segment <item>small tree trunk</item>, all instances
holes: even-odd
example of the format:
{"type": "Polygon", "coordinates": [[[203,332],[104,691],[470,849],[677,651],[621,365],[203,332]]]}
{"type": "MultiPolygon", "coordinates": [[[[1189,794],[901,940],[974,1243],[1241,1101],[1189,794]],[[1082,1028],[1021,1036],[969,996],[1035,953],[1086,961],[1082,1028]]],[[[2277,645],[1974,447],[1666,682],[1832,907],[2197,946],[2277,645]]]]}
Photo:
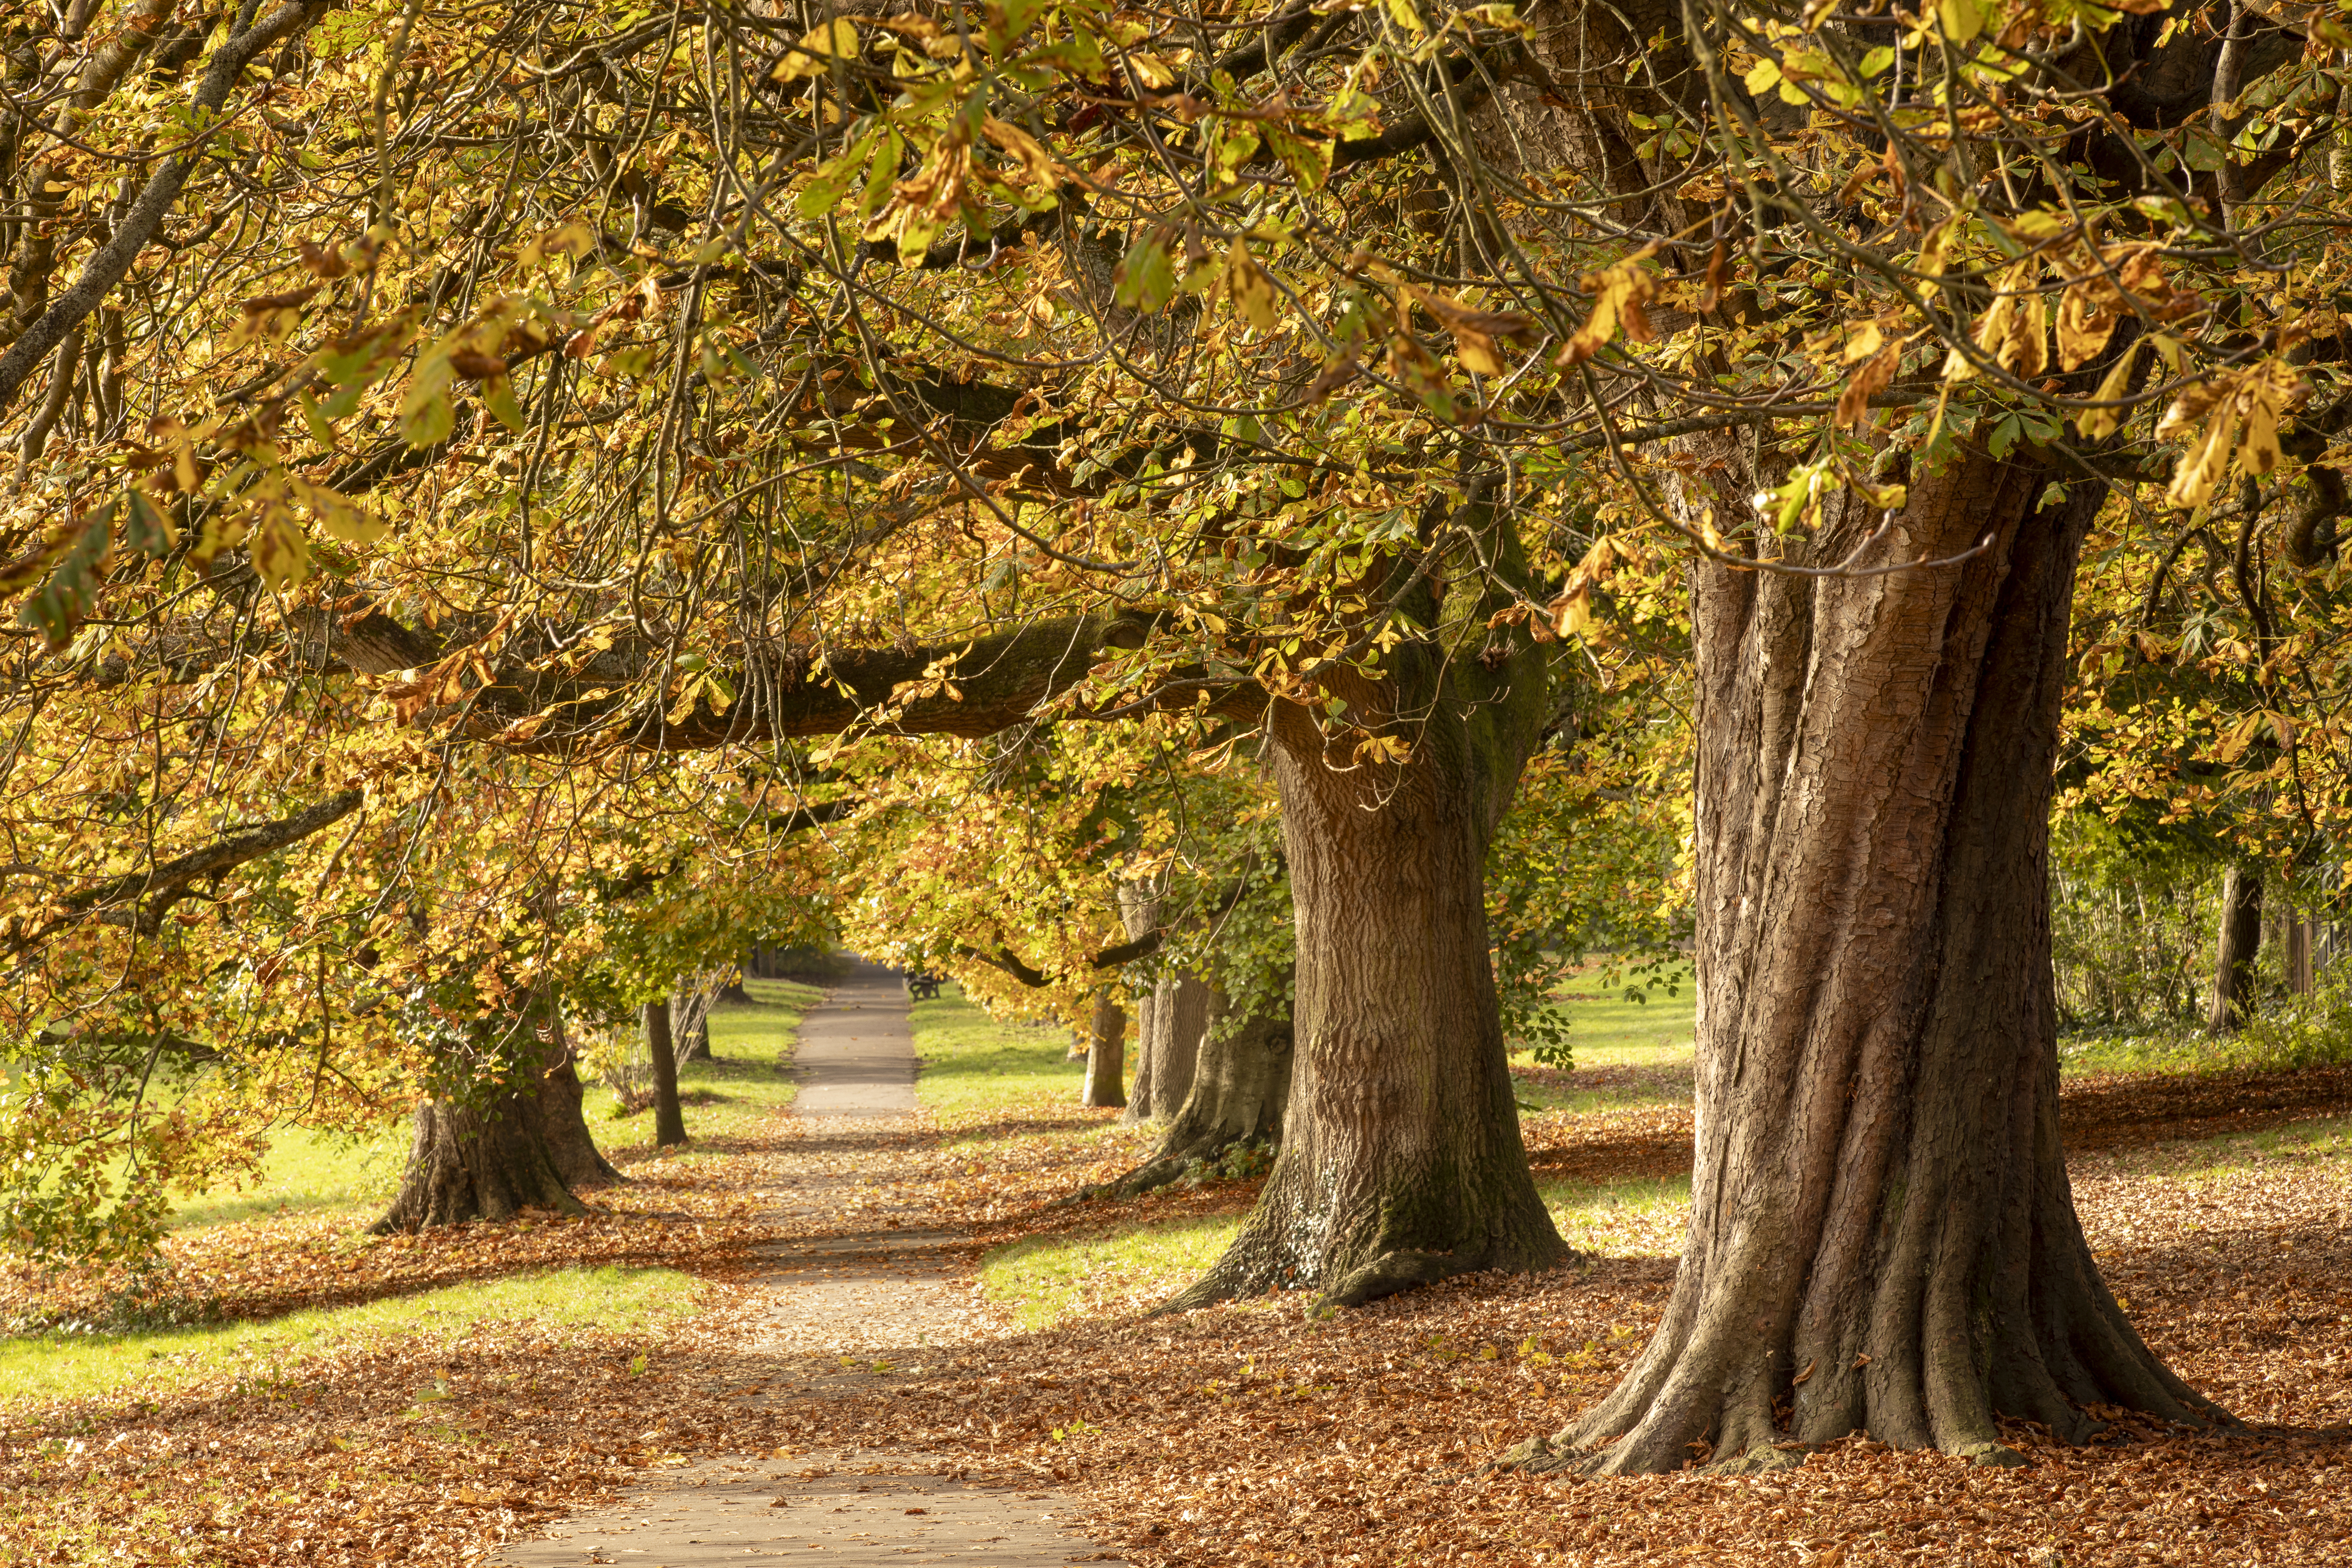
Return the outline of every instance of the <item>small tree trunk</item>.
{"type": "MultiPolygon", "coordinates": [[[[2047,877],[2048,815],[2076,554],[2103,492],[2076,483],[2057,506],[2038,507],[2050,471],[1966,454],[1939,475],[1913,475],[1908,503],[1867,565],[1948,558],[1990,540],[1967,564],[1814,580],[1699,563],[1692,569],[1698,674],[1695,861],[1699,958],[1696,1126],[1690,1230],[1660,1327],[1617,1388],[1573,1427],[1526,1454],[1536,1466],[1612,1473],[1670,1471],[1710,1451],[1725,1465],[1777,1467],[1796,1461],[1781,1442],[1824,1443],[1863,1429],[1886,1444],[2019,1463],[1999,1440],[1995,1412],[2043,1423],[2065,1441],[2089,1435],[2089,1406],[2119,1406],[2195,1425],[2226,1418],[2156,1360],[2103,1282],[2074,1214],[2061,1144],[2047,877]]],[[[1816,560],[1842,559],[1885,516],[1856,500],[1830,512],[1804,551],[1816,560]]]]}
{"type": "MultiPolygon", "coordinates": [[[[1184,984],[1195,988],[1202,1027],[1183,1065],[1192,1070],[1187,1092],[1152,1155],[1139,1168],[1098,1191],[1113,1197],[1131,1197],[1181,1177],[1194,1161],[1213,1161],[1235,1145],[1276,1145],[1281,1140],[1285,1107],[1289,1096],[1293,1056],[1292,1020],[1286,1012],[1227,1020],[1222,994],[1190,978],[1184,984]]],[[[1181,1000],[1175,1010],[1181,1020],[1187,1009],[1181,1000]]]]}
{"type": "Polygon", "coordinates": [[[671,1034],[668,999],[663,998],[646,1003],[642,1013],[655,1083],[656,1145],[664,1147],[686,1144],[688,1140],[678,1097],[677,1064],[671,1034]]]}
{"type": "Polygon", "coordinates": [[[1107,989],[1096,995],[1081,1104],[1091,1107],[1119,1107],[1125,1105],[1124,1075],[1126,1014],[1107,989]]]}
{"type": "Polygon", "coordinates": [[[2286,931],[2286,966],[2288,988],[2296,995],[2309,995],[2314,988],[2314,922],[2300,911],[2292,911],[2286,931]]]}
{"type": "Polygon", "coordinates": [[[1150,990],[1139,994],[1137,1016],[1137,1067],[1121,1123],[1131,1124],[1152,1119],[1155,1113],[1159,1060],[1163,1049],[1164,1000],[1172,982],[1163,978],[1150,990]]]}
{"type": "Polygon", "coordinates": [[[2261,940],[2263,881],[2259,870],[2233,862],[2226,871],[2221,896],[2216,960],[2209,1028],[2217,1033],[2236,1031],[2251,1013],[2254,989],[2255,962],[2261,940]]]}

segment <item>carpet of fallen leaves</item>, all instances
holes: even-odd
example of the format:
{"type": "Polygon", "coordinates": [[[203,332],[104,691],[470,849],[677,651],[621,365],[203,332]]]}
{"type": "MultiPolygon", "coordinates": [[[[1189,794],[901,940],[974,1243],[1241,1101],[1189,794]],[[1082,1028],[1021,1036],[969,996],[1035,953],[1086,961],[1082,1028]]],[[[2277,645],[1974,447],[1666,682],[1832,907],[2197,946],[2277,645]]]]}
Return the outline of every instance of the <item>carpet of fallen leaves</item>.
{"type": "MultiPolygon", "coordinates": [[[[985,1244],[1045,1232],[1240,1209],[1252,1184],[1204,1184],[1114,1207],[1050,1201],[1118,1170],[1147,1136],[1061,1110],[973,1127],[834,1137],[787,1118],[718,1157],[637,1165],[586,1221],[488,1228],[354,1248],[325,1219],[233,1226],[176,1241],[173,1266],[215,1310],[254,1312],[355,1300],[559,1262],[663,1262],[708,1281],[701,1312],[659,1336],[502,1327],[457,1340],[403,1340],[247,1372],[186,1395],[0,1407],[0,1563],[365,1564],[477,1562],[498,1543],[655,1469],[705,1456],[781,1453],[1026,1486],[1055,1480],[1086,1502],[1096,1539],[1140,1566],[1632,1563],[2337,1563],[2352,1561],[2352,1240],[2345,1151],[2234,1152],[2226,1166],[2181,1141],[2352,1113],[2352,1074],[2320,1072],[2183,1080],[2099,1079],[2068,1088],[2077,1201],[2112,1283],[2158,1352],[2249,1424],[2215,1437],[2122,1422],[2107,1445],[2070,1451],[2011,1428],[2032,1468],[2000,1471],[1849,1440],[1772,1478],[1669,1477],[1598,1481],[1477,1473],[1511,1442],[1564,1427],[1637,1353],[1672,1284],[1668,1256],[1610,1256],[1535,1278],[1475,1276],[1339,1315],[1288,1297],[1166,1319],[1120,1313],[892,1357],[898,1372],[846,1374],[824,1354],[747,1354],[735,1328],[751,1310],[762,1248],[911,1223],[985,1244]],[[820,1396],[761,1396],[765,1387],[814,1382],[820,1396]]],[[[1688,1111],[1669,1107],[1530,1119],[1529,1148],[1544,1178],[1607,1182],[1687,1169],[1688,1111]]],[[[0,1309],[18,1317],[68,1316],[105,1283],[14,1277],[0,1309]]]]}

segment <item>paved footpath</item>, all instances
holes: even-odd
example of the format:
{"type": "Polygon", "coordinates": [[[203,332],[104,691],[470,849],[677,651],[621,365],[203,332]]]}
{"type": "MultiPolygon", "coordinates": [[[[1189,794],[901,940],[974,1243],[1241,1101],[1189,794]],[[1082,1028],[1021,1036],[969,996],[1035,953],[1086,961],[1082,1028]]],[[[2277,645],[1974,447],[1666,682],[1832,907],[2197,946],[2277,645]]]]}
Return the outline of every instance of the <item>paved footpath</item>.
{"type": "MultiPolygon", "coordinates": [[[[841,1221],[818,1239],[778,1245],[759,1313],[743,1322],[743,1382],[770,1384],[765,1399],[881,1396],[881,1380],[856,1374],[800,1382],[777,1375],[780,1357],[803,1365],[811,1349],[920,1354],[922,1347],[966,1341],[995,1332],[943,1255],[954,1238],[906,1229],[858,1199],[855,1162],[844,1156],[877,1136],[904,1135],[915,1110],[916,1067],[904,986],[896,972],[863,963],[802,1021],[793,1056],[800,1086],[793,1113],[824,1123],[823,1131],[800,1139],[791,1185],[771,1192],[787,1216],[833,1215],[841,1221]]],[[[489,1560],[503,1568],[574,1568],[598,1563],[698,1568],[785,1554],[820,1568],[948,1563],[980,1568],[1060,1568],[1070,1562],[1121,1562],[1064,1525],[1076,1505],[1065,1493],[974,1487],[933,1476],[868,1473],[868,1466],[919,1464],[922,1454],[866,1450],[799,1456],[788,1461],[748,1457],[647,1476],[616,1508],[574,1514],[552,1525],[548,1538],[510,1543],[489,1560]]]]}

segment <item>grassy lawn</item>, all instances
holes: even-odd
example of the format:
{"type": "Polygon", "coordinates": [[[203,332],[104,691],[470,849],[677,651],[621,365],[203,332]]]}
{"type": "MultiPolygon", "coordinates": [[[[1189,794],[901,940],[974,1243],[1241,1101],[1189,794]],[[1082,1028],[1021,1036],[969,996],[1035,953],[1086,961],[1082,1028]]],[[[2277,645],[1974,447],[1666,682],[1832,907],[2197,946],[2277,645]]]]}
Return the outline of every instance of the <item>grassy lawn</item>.
{"type": "MultiPolygon", "coordinates": [[[[1105,1227],[1096,1230],[1034,1237],[991,1250],[983,1260],[978,1276],[986,1298],[1008,1308],[1023,1329],[1044,1329],[1087,1313],[1141,1310],[1168,1298],[1205,1272],[1229,1244],[1244,1216],[1233,1214],[1105,1227]]],[[[1601,1186],[1559,1184],[1544,1186],[1541,1194],[1564,1239],[1580,1250],[1608,1256],[1676,1256],[1681,1249],[1689,1197],[1688,1178],[1636,1180],[1601,1186]]]]}
{"type": "Polygon", "coordinates": [[[1083,1083],[1083,1063],[1067,1060],[1070,1035],[1059,1027],[1005,1023],[995,1020],[950,983],[936,1000],[913,1004],[910,1023],[920,1068],[916,1092],[919,1104],[953,1123],[978,1120],[1000,1111],[1075,1103],[1083,1083]]]}
{"type": "Polygon", "coordinates": [[[481,1324],[533,1322],[542,1327],[589,1324],[623,1330],[667,1322],[688,1312],[698,1286],[688,1275],[666,1270],[606,1267],[548,1270],[344,1307],[300,1312],[263,1322],[117,1334],[47,1334],[0,1340],[0,1409],[12,1403],[104,1396],[135,1389],[143,1395],[173,1391],[233,1373],[247,1385],[266,1385],[285,1376],[292,1362],[352,1344],[405,1333],[452,1341],[481,1324]]]}
{"type": "Polygon", "coordinates": [[[1552,1011],[1568,1021],[1573,1061],[1573,1076],[1540,1067],[1530,1051],[1514,1051],[1515,1086],[1521,1100],[1543,1111],[1579,1113],[1643,1103],[1688,1103],[1695,1034],[1696,987],[1685,970],[1671,996],[1664,990],[1629,995],[1625,987],[1604,985],[1605,964],[1597,961],[1570,976],[1552,1011]]]}
{"type": "MultiPolygon", "coordinates": [[[[803,1016],[823,998],[821,988],[795,981],[751,979],[744,983],[752,1001],[715,1009],[709,1019],[712,1059],[685,1062],[680,1069],[680,1090],[691,1155],[696,1142],[721,1145],[746,1135],[761,1120],[791,1104],[797,1089],[792,1074],[793,1036],[803,1016]]],[[[655,1130],[651,1110],[615,1118],[614,1095],[601,1086],[592,1086],[583,1106],[593,1134],[608,1154],[650,1150],[655,1130]]]]}
{"type": "MultiPolygon", "coordinates": [[[[388,1201],[398,1185],[410,1144],[405,1116],[390,1121],[380,1132],[356,1141],[291,1127],[274,1134],[257,1182],[196,1194],[181,1204],[172,1222],[175,1229],[226,1224],[268,1215],[320,1210],[363,1211],[388,1201]]],[[[740,1137],[761,1119],[791,1103],[795,1086],[791,1077],[792,1042],[802,1016],[824,994],[816,987],[791,981],[748,980],[751,1003],[719,1008],[710,1016],[710,1041],[717,1060],[689,1062],[681,1067],[680,1084],[689,1137],[721,1142],[740,1137]]],[[[614,1097],[601,1086],[590,1085],[583,1109],[599,1145],[613,1154],[650,1148],[653,1134],[651,1113],[614,1119],[614,1097]]]]}

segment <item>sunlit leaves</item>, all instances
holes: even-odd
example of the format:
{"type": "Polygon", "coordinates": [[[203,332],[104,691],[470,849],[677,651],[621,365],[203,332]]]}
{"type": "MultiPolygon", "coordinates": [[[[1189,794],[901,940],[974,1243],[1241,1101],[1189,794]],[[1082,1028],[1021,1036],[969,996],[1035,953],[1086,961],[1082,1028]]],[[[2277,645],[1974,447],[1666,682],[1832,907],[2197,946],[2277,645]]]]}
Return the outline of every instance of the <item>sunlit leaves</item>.
{"type": "Polygon", "coordinates": [[[1655,339],[1644,308],[1657,289],[1654,274],[1641,264],[1655,252],[1655,246],[1648,246],[1613,266],[1582,278],[1583,288],[1592,300],[1589,314],[1558,355],[1559,364],[1570,367],[1585,362],[1613,340],[1622,329],[1627,338],[1640,343],[1655,339]]]}
{"type": "Polygon", "coordinates": [[[1177,281],[1172,247],[1174,236],[1164,227],[1155,227],[1132,245],[1118,266],[1114,277],[1114,300],[1122,307],[1149,312],[1160,309],[1174,296],[1177,281]]]}
{"type": "Polygon", "coordinates": [[[860,51],[859,35],[856,25],[846,17],[837,17],[803,36],[786,50],[770,75],[777,81],[801,80],[824,74],[835,61],[853,60],[860,51]]]}
{"type": "Polygon", "coordinates": [[[2267,476],[2280,461],[2278,428],[2282,414],[2302,391],[2301,372],[2281,360],[2270,360],[2250,369],[2220,376],[2185,390],[2167,411],[2157,433],[2159,439],[2187,436],[2189,443],[2176,467],[2166,498],[2169,506],[2190,510],[2207,505],[2235,463],[2248,476],[2267,476]]]}

